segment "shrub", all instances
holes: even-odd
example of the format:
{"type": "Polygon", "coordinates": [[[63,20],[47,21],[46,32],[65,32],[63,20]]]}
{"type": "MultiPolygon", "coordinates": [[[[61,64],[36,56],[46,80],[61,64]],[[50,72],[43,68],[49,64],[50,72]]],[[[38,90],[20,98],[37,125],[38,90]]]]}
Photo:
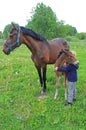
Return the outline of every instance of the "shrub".
{"type": "Polygon", "coordinates": [[[82,32],[81,33],[77,33],[76,36],[77,37],[81,40],[82,40],[86,39],[86,33],[82,32]]]}

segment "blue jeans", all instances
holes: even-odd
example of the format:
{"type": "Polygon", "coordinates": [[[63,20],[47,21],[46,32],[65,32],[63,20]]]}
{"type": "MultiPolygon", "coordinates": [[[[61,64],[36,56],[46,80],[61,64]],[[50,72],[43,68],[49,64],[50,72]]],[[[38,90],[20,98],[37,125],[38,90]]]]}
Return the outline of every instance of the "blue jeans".
{"type": "Polygon", "coordinates": [[[68,82],[68,102],[72,103],[73,99],[76,99],[76,82],[68,82]]]}

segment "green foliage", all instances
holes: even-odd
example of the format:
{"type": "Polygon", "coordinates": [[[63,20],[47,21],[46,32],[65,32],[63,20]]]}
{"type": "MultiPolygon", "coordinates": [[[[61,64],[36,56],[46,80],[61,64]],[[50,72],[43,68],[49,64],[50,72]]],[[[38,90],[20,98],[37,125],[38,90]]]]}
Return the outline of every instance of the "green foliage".
{"type": "Polygon", "coordinates": [[[65,39],[70,42],[79,42],[80,40],[75,36],[66,36],[65,39]]]}
{"type": "Polygon", "coordinates": [[[64,96],[63,79],[62,77],[60,83],[58,99],[54,101],[55,85],[56,79],[55,81],[54,65],[48,65],[47,70],[47,93],[45,98],[43,99],[37,98],[40,93],[42,89],[40,86],[38,77],[37,72],[32,61],[30,56],[31,54],[29,50],[23,45],[12,52],[9,56],[5,55],[2,51],[2,46],[0,46],[0,53],[1,51],[0,58],[0,130],[61,130],[85,130],[86,128],[86,115],[85,117],[86,109],[86,59],[85,55],[86,53],[86,41],[80,41],[76,42],[69,42],[71,50],[76,51],[78,60],[80,61],[80,67],[78,71],[77,93],[77,102],[73,103],[72,107],[65,107],[64,104],[65,103],[64,96]]]}
{"type": "Polygon", "coordinates": [[[40,4],[38,3],[36,7],[37,8],[34,8],[33,12],[32,10],[32,15],[31,20],[28,21],[27,27],[29,27],[34,30],[46,37],[46,38],[50,39],[54,37],[55,37],[56,33],[55,35],[55,31],[57,26],[57,19],[55,14],[49,6],[48,7],[42,3],[40,4]]]}
{"type": "Polygon", "coordinates": [[[2,46],[4,42],[4,40],[2,39],[0,39],[0,46],[2,46]]]}
{"type": "Polygon", "coordinates": [[[73,36],[77,33],[77,31],[75,27],[71,27],[73,26],[66,24],[68,25],[64,25],[67,31],[66,35],[73,36]]]}
{"type": "Polygon", "coordinates": [[[32,11],[32,16],[30,20],[28,21],[27,26],[27,27],[31,28],[36,31],[43,35],[44,36],[48,39],[51,39],[57,37],[64,37],[69,35],[70,36],[74,36],[77,32],[76,28],[71,26],[72,25],[64,25],[64,21],[63,20],[59,21],[56,16],[56,15],[53,11],[48,5],[48,7],[42,3],[40,4],[38,3],[36,7],[36,9],[35,7],[32,11]]]}
{"type": "Polygon", "coordinates": [[[4,39],[8,39],[6,38],[8,37],[11,30],[12,29],[12,25],[10,24],[6,25],[6,27],[4,28],[3,35],[4,39]]]}
{"type": "Polygon", "coordinates": [[[57,35],[61,37],[71,36],[75,36],[75,35],[77,32],[76,28],[71,26],[72,25],[67,25],[69,24],[65,25],[63,21],[62,21],[58,22],[57,26],[58,24],[57,28],[58,32],[57,30],[57,35]]]}
{"type": "Polygon", "coordinates": [[[82,40],[86,39],[86,33],[82,32],[81,33],[77,33],[76,36],[77,37],[81,40],[82,40]]]}
{"type": "MultiPolygon", "coordinates": [[[[3,38],[6,39],[7,39],[12,28],[13,27],[12,24],[9,24],[5,26],[3,33],[3,38]]],[[[19,24],[14,23],[17,25],[19,24]]]]}
{"type": "MultiPolygon", "coordinates": [[[[45,38],[50,39],[57,37],[64,37],[62,38],[69,36],[75,36],[75,35],[77,32],[76,28],[72,26],[67,24],[65,25],[63,20],[59,21],[57,17],[56,16],[56,15],[51,8],[52,7],[47,6],[42,3],[38,3],[32,10],[32,15],[30,19],[30,20],[27,21],[27,23],[26,27],[30,28],[35,31],[39,33],[45,37],[45,38]]],[[[4,29],[3,35],[5,40],[8,37],[10,30],[12,27],[11,23],[10,25],[9,23],[4,29]]]]}
{"type": "Polygon", "coordinates": [[[0,39],[4,38],[3,37],[3,34],[0,30],[0,39]]]}

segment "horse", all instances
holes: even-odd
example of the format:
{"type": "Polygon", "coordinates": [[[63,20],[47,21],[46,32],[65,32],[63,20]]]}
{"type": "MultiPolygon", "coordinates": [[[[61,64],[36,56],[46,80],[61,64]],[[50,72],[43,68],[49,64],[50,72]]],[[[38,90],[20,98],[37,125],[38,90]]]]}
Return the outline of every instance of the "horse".
{"type": "Polygon", "coordinates": [[[38,73],[39,78],[41,86],[43,87],[42,94],[46,94],[46,78],[47,64],[54,64],[57,58],[57,52],[58,52],[62,49],[68,49],[69,51],[69,46],[67,41],[65,39],[61,38],[55,38],[51,40],[48,40],[38,33],[29,28],[28,28],[21,26],[17,26],[13,23],[12,22],[13,27],[10,32],[10,35],[9,35],[7,40],[6,41],[3,46],[3,52],[7,55],[11,54],[9,53],[11,52],[16,48],[23,44],[25,44],[28,49],[30,50],[32,55],[31,56],[32,61],[33,61],[38,73]]]}
{"type": "MultiPolygon", "coordinates": [[[[66,50],[61,50],[58,55],[57,58],[56,63],[55,61],[55,66],[54,67],[58,66],[59,67],[63,67],[70,63],[74,64],[78,62],[76,58],[76,55],[74,51],[68,50],[64,49],[66,50]]],[[[56,90],[54,98],[55,100],[57,98],[58,94],[59,80],[62,75],[64,78],[64,84],[65,96],[65,100],[67,100],[67,96],[66,85],[67,83],[66,72],[63,72],[55,71],[56,75],[56,90]]]]}

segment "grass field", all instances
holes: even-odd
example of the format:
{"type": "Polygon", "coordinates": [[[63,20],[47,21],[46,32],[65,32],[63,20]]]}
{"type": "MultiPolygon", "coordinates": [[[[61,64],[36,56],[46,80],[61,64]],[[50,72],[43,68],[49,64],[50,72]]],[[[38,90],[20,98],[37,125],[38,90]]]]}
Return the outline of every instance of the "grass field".
{"type": "Polygon", "coordinates": [[[55,86],[55,77],[54,68],[53,64],[48,66],[47,75],[47,94],[45,99],[39,99],[38,96],[40,93],[42,88],[40,86],[38,77],[37,72],[32,61],[30,57],[31,54],[29,50],[23,45],[15,50],[9,55],[5,55],[2,51],[2,46],[0,46],[0,98],[0,130],[86,130],[86,41],[80,41],[78,42],[70,42],[70,48],[75,51],[77,52],[77,58],[79,59],[80,63],[80,67],[78,71],[77,93],[77,99],[76,103],[73,103],[72,107],[65,107],[64,105],[65,101],[64,99],[64,95],[63,82],[62,84],[63,79],[61,79],[59,90],[59,94],[58,99],[54,100],[55,86]]]}

